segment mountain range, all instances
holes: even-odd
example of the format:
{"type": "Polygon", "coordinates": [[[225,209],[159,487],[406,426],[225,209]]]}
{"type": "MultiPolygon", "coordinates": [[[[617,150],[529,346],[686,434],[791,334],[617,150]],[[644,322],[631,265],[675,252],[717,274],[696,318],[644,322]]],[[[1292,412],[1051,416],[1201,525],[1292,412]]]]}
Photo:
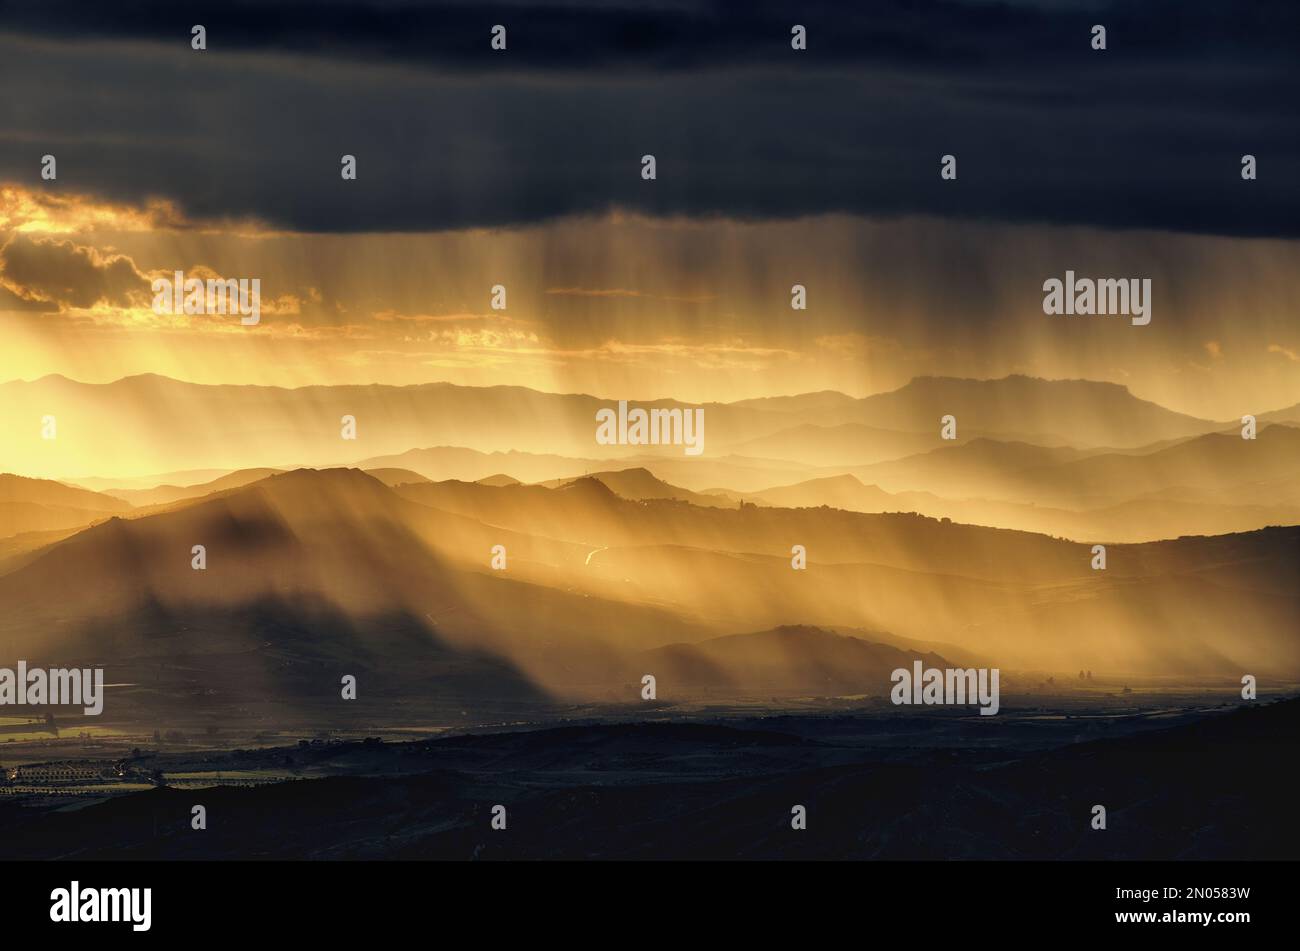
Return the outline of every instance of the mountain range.
{"type": "Polygon", "coordinates": [[[1084,668],[1124,676],[1237,683],[1245,673],[1275,679],[1300,678],[1300,430],[1282,412],[1262,415],[1256,439],[1243,439],[1236,426],[1172,413],[1112,385],[1083,381],[918,379],[894,392],[861,399],[830,392],[706,406],[706,453],[693,459],[674,447],[602,447],[593,440],[595,397],[469,387],[205,387],[140,376],[95,388],[58,378],[2,386],[12,468],[95,473],[59,480],[0,473],[0,645],[33,663],[110,664],[122,688],[113,709],[126,718],[209,716],[236,708],[253,721],[347,717],[346,709],[417,719],[581,702],[635,702],[643,673],[656,673],[661,699],[885,694],[889,671],[911,659],[1000,666],[1025,679],[1084,668]],[[338,708],[338,681],[350,673],[367,685],[359,707],[338,708]],[[59,421],[56,439],[32,441],[46,412],[59,421]],[[338,414],[356,416],[357,440],[340,439],[338,414]],[[958,439],[941,439],[939,416],[957,416],[958,439]]]}
{"type": "MultiPolygon", "coordinates": [[[[105,384],[85,384],[58,376],[0,384],[0,471],[55,477],[135,475],[186,469],[226,469],[348,463],[431,445],[614,459],[638,455],[634,447],[600,446],[594,440],[596,410],[616,404],[620,397],[544,393],[519,387],[466,387],[453,384],[278,387],[200,385],[144,374],[105,384]],[[355,419],[356,440],[342,439],[344,416],[355,419]],[[56,421],[56,438],[46,438],[41,422],[51,416],[56,421]]],[[[941,417],[954,415],[960,439],[975,436],[1077,447],[1134,447],[1221,430],[1230,425],[1180,414],[1134,396],[1126,388],[1109,383],[1010,376],[994,381],[923,376],[894,391],[861,398],[826,393],[766,400],[695,404],[666,399],[631,401],[631,405],[705,409],[707,454],[769,457],[786,444],[806,464],[863,464],[922,451],[928,437],[938,449],[941,417]],[[847,454],[840,458],[826,454],[839,436],[847,454]],[[819,434],[807,427],[832,428],[819,434]]],[[[1263,416],[1284,422],[1299,411],[1292,406],[1263,416]]],[[[660,447],[660,455],[682,455],[679,447],[660,447]]]]}
{"type": "Polygon", "coordinates": [[[660,697],[887,692],[887,671],[941,643],[940,656],[975,656],[1014,670],[1094,669],[1114,673],[1227,679],[1300,676],[1300,646],[1292,635],[1300,618],[1299,527],[1110,547],[1106,571],[1095,571],[1089,546],[1030,533],[945,522],[912,514],[861,514],[831,508],[715,507],[678,499],[627,499],[592,477],[551,487],[442,481],[387,484],[357,469],[289,471],[130,517],[114,516],[51,544],[0,559],[0,644],[32,663],[108,663],[130,688],[118,710],[207,712],[237,697],[240,708],[280,718],[332,710],[340,675],[360,676],[372,701],[417,694],[432,703],[459,705],[635,698],[640,671],[660,663],[660,697]],[[195,544],[204,546],[206,568],[192,567],[195,544]],[[796,544],[808,553],[805,569],[791,561],[796,544]],[[501,571],[491,565],[498,545],[507,559],[501,571]]]}

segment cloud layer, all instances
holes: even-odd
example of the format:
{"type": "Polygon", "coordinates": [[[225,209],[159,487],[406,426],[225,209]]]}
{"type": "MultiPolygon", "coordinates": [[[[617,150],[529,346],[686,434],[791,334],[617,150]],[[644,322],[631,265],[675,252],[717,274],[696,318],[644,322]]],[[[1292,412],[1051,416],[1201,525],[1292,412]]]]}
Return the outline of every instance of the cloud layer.
{"type": "Polygon", "coordinates": [[[252,218],[303,231],[414,231],[504,226],[617,208],[662,215],[780,218],[836,212],[872,215],[907,214],[1292,237],[1300,226],[1300,146],[1294,134],[1300,103],[1300,73],[1293,65],[1300,9],[1292,3],[997,4],[978,2],[729,5],[669,2],[651,5],[322,3],[224,4],[198,15],[161,2],[117,7],[54,1],[8,5],[0,47],[9,81],[0,116],[0,178],[37,185],[40,155],[57,155],[62,186],[136,204],[160,195],[197,218],[252,218]],[[796,19],[810,30],[806,53],[789,49],[790,26],[796,19]],[[203,17],[209,49],[189,49],[190,22],[203,17]],[[489,49],[489,28],[508,25],[508,51],[489,49]],[[1108,26],[1108,50],[1089,49],[1092,23],[1108,26]],[[958,157],[958,182],[939,180],[943,154],[958,157]],[[357,155],[359,180],[340,180],[341,155],[357,155]],[[1239,158],[1258,157],[1259,181],[1242,182],[1239,158]],[[640,156],[658,158],[658,181],[640,180],[640,156]]]}

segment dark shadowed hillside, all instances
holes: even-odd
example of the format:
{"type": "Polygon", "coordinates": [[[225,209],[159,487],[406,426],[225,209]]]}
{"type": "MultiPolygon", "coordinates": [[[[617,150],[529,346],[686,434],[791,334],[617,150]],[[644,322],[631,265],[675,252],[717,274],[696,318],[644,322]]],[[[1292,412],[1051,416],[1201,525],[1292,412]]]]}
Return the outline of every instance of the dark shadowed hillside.
{"type": "MultiPolygon", "coordinates": [[[[0,803],[0,828],[11,854],[41,858],[579,859],[1296,859],[1300,850],[1290,791],[1284,783],[1241,782],[1241,763],[1262,761],[1300,740],[1300,700],[1191,717],[1173,728],[1121,720],[1084,727],[939,715],[878,718],[763,718],[720,725],[701,723],[596,724],[493,735],[468,735],[414,744],[365,744],[227,753],[210,764],[224,769],[290,768],[304,779],[252,788],[208,788],[202,794],[210,816],[222,817],[199,836],[188,827],[193,792],[163,789],[130,794],[73,811],[37,810],[0,803]],[[508,829],[491,831],[489,809],[495,802],[507,806],[508,829]],[[1099,803],[1107,808],[1107,829],[1091,829],[1092,808],[1099,803]],[[791,829],[793,806],[806,807],[807,829],[791,829]],[[1015,739],[1029,729],[1037,740],[1015,739]]],[[[151,763],[166,772],[166,756],[151,763]]]]}

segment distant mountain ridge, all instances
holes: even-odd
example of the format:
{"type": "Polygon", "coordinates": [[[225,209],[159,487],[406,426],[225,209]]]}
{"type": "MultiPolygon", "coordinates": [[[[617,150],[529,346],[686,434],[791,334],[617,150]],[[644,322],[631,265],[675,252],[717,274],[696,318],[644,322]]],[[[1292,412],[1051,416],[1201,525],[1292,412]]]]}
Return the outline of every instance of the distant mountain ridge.
{"type": "MultiPolygon", "coordinates": [[[[487,451],[512,450],[611,460],[645,454],[646,447],[598,445],[595,440],[595,411],[618,404],[618,398],[542,392],[518,386],[469,387],[452,384],[307,386],[299,388],[195,384],[143,374],[104,384],[84,384],[58,376],[0,384],[0,471],[26,472],[39,460],[44,474],[93,472],[96,477],[207,468],[249,468],[352,463],[359,458],[398,454],[417,446],[451,445],[487,451]],[[58,420],[59,440],[43,440],[33,421],[50,414],[58,420]],[[344,416],[356,419],[357,440],[343,440],[339,429],[344,416]]],[[[705,456],[734,453],[733,447],[808,425],[830,427],[853,423],[891,433],[908,450],[920,447],[904,434],[938,437],[941,416],[955,415],[959,433],[1084,446],[1134,446],[1213,431],[1226,425],[1181,414],[1136,397],[1118,384],[1008,376],[994,381],[922,376],[895,390],[859,399],[833,393],[704,404],[665,399],[631,401],[631,406],[705,409],[705,456]]],[[[681,459],[681,447],[663,446],[658,454],[681,459]]]]}
{"type": "Polygon", "coordinates": [[[1046,380],[1020,374],[993,380],[982,380],[945,377],[918,377],[894,391],[866,397],[853,412],[859,422],[896,429],[920,431],[938,427],[941,416],[954,415],[960,433],[963,428],[1006,438],[1024,438],[1049,433],[1074,446],[1136,446],[1171,438],[1195,435],[1221,428],[1223,424],[1179,413],[1133,395],[1124,385],[1086,380],[1046,380]]]}
{"type": "Polygon", "coordinates": [[[51,480],[35,479],[0,473],[0,538],[31,532],[44,532],[80,528],[111,515],[128,511],[131,507],[128,503],[105,494],[51,480]]]}
{"type": "MultiPolygon", "coordinates": [[[[640,466],[626,469],[593,473],[580,478],[596,480],[622,498],[636,501],[652,499],[682,501],[705,507],[731,507],[733,503],[726,499],[694,492],[674,486],[656,477],[647,469],[640,466]]],[[[541,483],[549,488],[571,485],[580,479],[564,479],[541,483]]],[[[483,484],[490,484],[483,480],[478,480],[483,484]]]]}

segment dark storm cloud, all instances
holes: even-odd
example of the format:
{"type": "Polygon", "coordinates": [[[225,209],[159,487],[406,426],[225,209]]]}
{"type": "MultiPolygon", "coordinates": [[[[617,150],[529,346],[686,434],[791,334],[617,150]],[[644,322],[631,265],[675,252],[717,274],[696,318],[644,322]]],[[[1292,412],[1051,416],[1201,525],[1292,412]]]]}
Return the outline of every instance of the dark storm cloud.
{"type": "Polygon", "coordinates": [[[865,3],[848,0],[673,0],[496,2],[416,0],[216,0],[188,3],[166,0],[106,3],[101,0],[11,0],[0,5],[8,30],[65,39],[84,38],[187,40],[192,23],[207,26],[212,50],[251,50],[406,62],[420,66],[499,71],[503,68],[627,68],[684,69],[770,61],[789,52],[790,27],[794,22],[808,26],[820,62],[926,64],[954,67],[1074,56],[1078,27],[1103,22],[1119,34],[1119,47],[1140,48],[1144,57],[1171,56],[1177,59],[1238,47],[1238,53],[1291,57],[1297,16],[1291,4],[1200,0],[1100,3],[1044,0],[998,3],[987,0],[871,0],[865,3]],[[492,57],[486,39],[495,23],[510,29],[510,60],[492,57]]]}
{"type": "Polygon", "coordinates": [[[1245,234],[1293,235],[1300,231],[1300,83],[1293,59],[1300,32],[1300,4],[1199,1],[1102,6],[1065,3],[666,3],[654,5],[325,3],[115,4],[46,1],[0,5],[0,59],[6,63],[6,97],[0,108],[0,177],[39,186],[39,155],[52,151],[60,161],[57,186],[132,201],[161,194],[197,216],[255,216],[285,227],[319,231],[408,230],[506,225],[619,206],[653,213],[767,218],[837,211],[887,215],[908,213],[1245,234]],[[488,49],[488,28],[506,23],[511,47],[503,54],[488,49]],[[360,180],[340,181],[339,155],[358,155],[360,180]],[[1240,155],[1259,156],[1260,181],[1240,181],[1240,155]],[[809,26],[809,51],[789,50],[792,22],[809,26]],[[208,26],[208,52],[189,50],[189,25],[208,26]],[[939,181],[939,156],[958,156],[958,182],[939,181]],[[1109,50],[1089,49],[1089,26],[1107,25],[1109,50]],[[659,180],[639,179],[641,154],[657,155],[659,180]]]}

